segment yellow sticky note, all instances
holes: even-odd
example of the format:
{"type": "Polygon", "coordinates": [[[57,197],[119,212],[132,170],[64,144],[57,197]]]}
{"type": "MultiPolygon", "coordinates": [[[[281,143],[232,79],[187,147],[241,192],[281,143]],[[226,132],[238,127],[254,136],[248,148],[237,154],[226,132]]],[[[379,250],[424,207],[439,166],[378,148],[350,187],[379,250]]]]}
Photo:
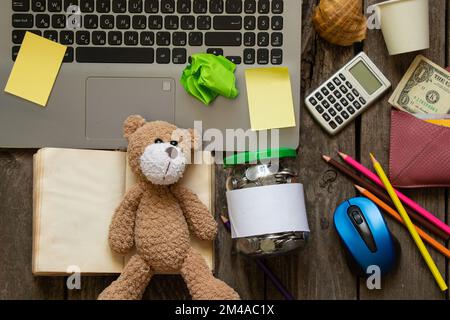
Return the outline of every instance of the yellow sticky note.
{"type": "Polygon", "coordinates": [[[446,127],[450,127],[450,119],[444,119],[438,120],[440,119],[435,119],[433,120],[426,120],[426,122],[427,122],[438,125],[446,127]]]}
{"type": "Polygon", "coordinates": [[[260,68],[246,69],[245,73],[251,128],[253,130],[263,130],[268,129],[292,127],[296,125],[295,118],[290,78],[288,68],[284,67],[274,67],[270,68],[260,68]]]}
{"type": "Polygon", "coordinates": [[[4,91],[12,94],[43,106],[46,106],[50,94],[65,54],[67,47],[29,32],[26,32],[24,39],[4,91]]]}

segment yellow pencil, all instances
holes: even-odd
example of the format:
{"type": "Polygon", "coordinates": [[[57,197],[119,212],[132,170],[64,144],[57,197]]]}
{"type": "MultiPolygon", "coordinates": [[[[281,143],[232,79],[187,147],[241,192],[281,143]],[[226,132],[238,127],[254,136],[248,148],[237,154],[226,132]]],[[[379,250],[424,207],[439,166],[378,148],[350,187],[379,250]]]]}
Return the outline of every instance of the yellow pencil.
{"type": "Polygon", "coordinates": [[[375,158],[372,153],[370,154],[374,167],[379,177],[383,183],[387,191],[395,205],[397,209],[413,239],[424,259],[435,279],[437,283],[442,291],[446,291],[448,288],[438,269],[420,237],[402,204],[395,192],[391,184],[379,162],[375,158]]]}

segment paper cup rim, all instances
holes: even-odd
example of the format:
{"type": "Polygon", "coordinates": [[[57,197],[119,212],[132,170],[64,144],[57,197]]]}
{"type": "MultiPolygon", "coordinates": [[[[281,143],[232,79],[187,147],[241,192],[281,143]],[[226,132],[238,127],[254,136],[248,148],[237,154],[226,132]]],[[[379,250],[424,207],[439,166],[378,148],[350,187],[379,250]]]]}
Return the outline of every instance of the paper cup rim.
{"type": "MultiPolygon", "coordinates": [[[[374,7],[379,7],[387,5],[396,3],[400,2],[409,1],[418,1],[416,0],[387,0],[389,1],[380,2],[382,3],[378,3],[371,5],[374,7]]],[[[425,0],[427,1],[429,0],[425,0]]]]}

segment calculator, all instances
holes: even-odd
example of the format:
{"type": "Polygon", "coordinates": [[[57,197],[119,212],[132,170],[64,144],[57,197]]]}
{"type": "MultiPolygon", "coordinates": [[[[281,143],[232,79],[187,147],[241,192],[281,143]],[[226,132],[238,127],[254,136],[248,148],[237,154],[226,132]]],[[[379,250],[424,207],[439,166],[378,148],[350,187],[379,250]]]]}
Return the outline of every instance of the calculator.
{"type": "Polygon", "coordinates": [[[327,81],[305,98],[306,106],[316,120],[329,134],[333,135],[337,133],[353,120],[374,102],[390,88],[391,84],[388,80],[363,51],[361,52],[337,72],[327,81]]]}

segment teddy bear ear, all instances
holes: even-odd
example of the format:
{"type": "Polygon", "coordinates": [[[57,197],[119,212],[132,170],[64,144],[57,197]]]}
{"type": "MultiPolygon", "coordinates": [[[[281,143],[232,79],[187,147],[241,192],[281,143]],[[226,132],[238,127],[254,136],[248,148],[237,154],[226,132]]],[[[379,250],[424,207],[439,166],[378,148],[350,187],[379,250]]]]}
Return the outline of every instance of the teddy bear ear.
{"type": "Polygon", "coordinates": [[[144,125],[145,125],[146,121],[142,116],[138,115],[130,115],[124,122],[123,127],[123,131],[124,137],[128,139],[135,131],[144,125]]]}
{"type": "Polygon", "coordinates": [[[191,146],[192,150],[197,150],[200,148],[201,144],[201,139],[200,135],[197,130],[193,129],[188,129],[191,139],[191,146]]]}

